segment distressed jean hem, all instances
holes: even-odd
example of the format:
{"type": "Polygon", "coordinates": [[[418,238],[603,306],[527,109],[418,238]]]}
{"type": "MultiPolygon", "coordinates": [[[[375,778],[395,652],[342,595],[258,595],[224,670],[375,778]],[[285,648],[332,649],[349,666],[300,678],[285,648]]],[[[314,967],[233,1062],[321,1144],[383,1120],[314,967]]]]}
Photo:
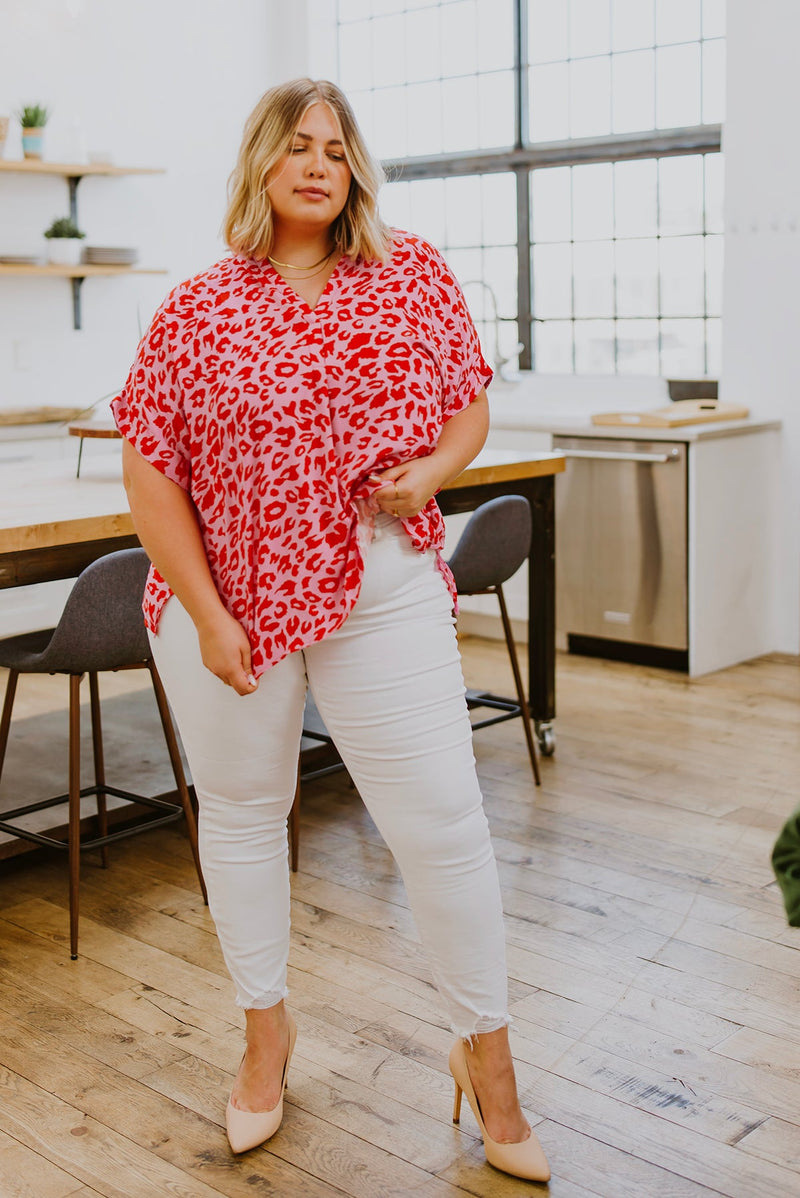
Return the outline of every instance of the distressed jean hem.
{"type": "Polygon", "coordinates": [[[268,1009],[276,1005],[288,996],[289,992],[288,987],[284,987],[282,991],[277,990],[255,997],[237,995],[236,1000],[236,1005],[246,1010],[257,1010],[268,1009]]]}
{"type": "Polygon", "coordinates": [[[487,1015],[476,1017],[472,1028],[468,1028],[451,1025],[453,1033],[460,1039],[471,1044],[476,1036],[489,1033],[511,1025],[513,1021],[512,1016],[506,1015],[491,1016],[487,1015]]]}

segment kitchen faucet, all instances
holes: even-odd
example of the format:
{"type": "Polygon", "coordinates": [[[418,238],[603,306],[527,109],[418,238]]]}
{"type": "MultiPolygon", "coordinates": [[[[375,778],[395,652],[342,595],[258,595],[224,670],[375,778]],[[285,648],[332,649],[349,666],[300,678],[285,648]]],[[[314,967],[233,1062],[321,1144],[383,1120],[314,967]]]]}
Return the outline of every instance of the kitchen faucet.
{"type": "Polygon", "coordinates": [[[500,349],[500,327],[501,319],[499,312],[496,294],[494,290],[488,283],[481,279],[466,280],[462,285],[462,290],[466,291],[466,287],[475,286],[480,287],[487,293],[491,300],[492,310],[492,320],[494,328],[494,347],[492,364],[497,374],[502,378],[506,377],[503,372],[503,368],[509,364],[524,348],[522,343],[518,343],[510,356],[502,356],[500,349]]]}

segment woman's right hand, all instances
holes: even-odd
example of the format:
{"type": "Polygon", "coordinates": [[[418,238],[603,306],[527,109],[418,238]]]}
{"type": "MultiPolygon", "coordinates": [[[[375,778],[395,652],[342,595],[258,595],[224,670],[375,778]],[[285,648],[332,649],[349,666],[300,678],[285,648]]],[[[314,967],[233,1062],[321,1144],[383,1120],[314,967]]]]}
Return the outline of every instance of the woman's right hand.
{"type": "Polygon", "coordinates": [[[225,684],[230,686],[241,696],[255,692],[258,684],[252,673],[251,648],[248,637],[241,623],[222,607],[219,613],[207,622],[197,627],[201,655],[204,665],[225,684]]]}

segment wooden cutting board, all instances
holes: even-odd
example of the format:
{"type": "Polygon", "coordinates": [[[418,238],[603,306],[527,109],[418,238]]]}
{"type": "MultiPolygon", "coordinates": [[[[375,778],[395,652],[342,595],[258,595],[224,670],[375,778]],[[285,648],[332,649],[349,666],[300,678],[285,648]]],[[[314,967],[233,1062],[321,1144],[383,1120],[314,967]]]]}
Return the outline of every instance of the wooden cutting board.
{"type": "Polygon", "coordinates": [[[708,399],[692,399],[674,402],[663,408],[640,412],[618,412],[596,413],[592,415],[592,423],[596,425],[670,428],[693,424],[744,419],[749,416],[749,409],[739,405],[722,403],[708,399]]]}

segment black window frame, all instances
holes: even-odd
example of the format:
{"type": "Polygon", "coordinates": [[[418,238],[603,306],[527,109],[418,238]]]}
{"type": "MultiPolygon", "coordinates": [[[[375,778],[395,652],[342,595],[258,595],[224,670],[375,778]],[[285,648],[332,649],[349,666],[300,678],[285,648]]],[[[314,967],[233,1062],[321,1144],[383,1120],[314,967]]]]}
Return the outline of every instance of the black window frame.
{"type": "Polygon", "coordinates": [[[533,334],[535,319],[531,264],[532,250],[530,171],[541,168],[617,162],[636,159],[655,159],[671,156],[719,153],[722,145],[722,124],[710,124],[541,143],[531,143],[529,137],[527,0],[512,0],[514,11],[514,146],[506,148],[384,160],[383,165],[391,182],[408,182],[418,180],[495,173],[512,173],[515,177],[517,220],[517,316],[520,345],[519,365],[521,369],[536,369],[533,334]]]}

